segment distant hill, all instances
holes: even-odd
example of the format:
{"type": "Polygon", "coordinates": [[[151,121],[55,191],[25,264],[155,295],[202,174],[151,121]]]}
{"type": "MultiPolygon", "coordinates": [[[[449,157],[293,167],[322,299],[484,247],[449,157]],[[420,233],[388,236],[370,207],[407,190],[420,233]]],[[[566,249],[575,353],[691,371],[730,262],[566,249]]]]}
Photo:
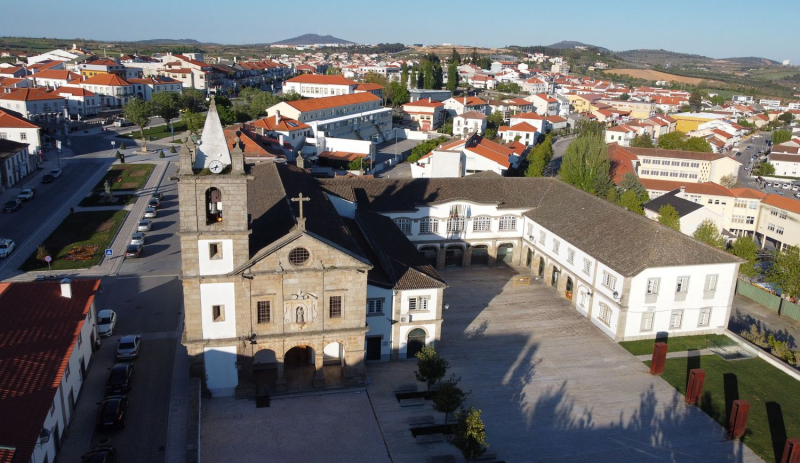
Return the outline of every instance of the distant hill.
{"type": "Polygon", "coordinates": [[[776,65],[781,65],[782,63],[770,59],[758,57],[736,57],[732,58],[725,58],[721,60],[728,61],[750,66],[776,65]]]}
{"type": "Polygon", "coordinates": [[[615,53],[616,56],[623,60],[636,63],[653,65],[658,64],[664,65],[668,63],[674,63],[691,60],[691,61],[700,60],[710,60],[711,58],[699,55],[682,53],[659,49],[637,49],[618,52],[615,53]]]}
{"type": "Polygon", "coordinates": [[[149,39],[147,40],[143,40],[132,42],[130,43],[137,43],[147,45],[200,45],[204,43],[193,39],[149,39]]]}
{"type": "Polygon", "coordinates": [[[580,46],[590,48],[595,48],[602,51],[610,51],[603,47],[598,46],[584,43],[576,41],[561,41],[554,44],[547,46],[547,48],[560,49],[571,49],[577,47],[575,46],[580,46]]]}
{"type": "Polygon", "coordinates": [[[353,42],[327,35],[322,36],[317,34],[305,34],[300,36],[271,43],[271,45],[303,45],[326,44],[353,44],[353,42]]]}

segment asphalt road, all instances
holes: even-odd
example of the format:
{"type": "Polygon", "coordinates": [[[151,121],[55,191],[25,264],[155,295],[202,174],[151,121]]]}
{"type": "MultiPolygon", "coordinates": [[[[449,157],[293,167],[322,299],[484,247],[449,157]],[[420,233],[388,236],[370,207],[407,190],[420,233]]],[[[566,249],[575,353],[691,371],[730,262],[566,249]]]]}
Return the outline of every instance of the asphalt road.
{"type": "Polygon", "coordinates": [[[553,157],[549,165],[545,169],[544,176],[556,176],[561,166],[562,158],[566,150],[570,143],[575,137],[562,137],[557,139],[553,146],[553,157]]]}

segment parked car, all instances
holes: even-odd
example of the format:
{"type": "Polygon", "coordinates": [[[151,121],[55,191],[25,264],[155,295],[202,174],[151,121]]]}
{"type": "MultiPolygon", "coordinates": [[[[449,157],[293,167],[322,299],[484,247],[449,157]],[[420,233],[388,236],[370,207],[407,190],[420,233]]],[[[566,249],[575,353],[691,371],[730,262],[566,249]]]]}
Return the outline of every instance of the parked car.
{"type": "Polygon", "coordinates": [[[120,338],[117,351],[116,358],[118,360],[131,360],[137,358],[139,354],[141,343],[141,335],[127,335],[120,338]]]}
{"type": "Polygon", "coordinates": [[[117,463],[115,447],[109,446],[107,447],[100,447],[93,449],[86,453],[81,458],[81,463],[117,463]]]}
{"type": "Polygon", "coordinates": [[[778,182],[774,182],[772,186],[775,188],[780,188],[781,184],[778,182]]]}
{"type": "Polygon", "coordinates": [[[108,309],[104,309],[97,313],[98,332],[101,337],[111,336],[115,327],[117,319],[116,313],[112,310],[108,309]]]}
{"type": "Polygon", "coordinates": [[[114,125],[117,127],[124,127],[133,125],[133,123],[124,118],[120,118],[116,120],[115,119],[114,125]]]}
{"type": "Polygon", "coordinates": [[[42,183],[51,183],[54,179],[54,177],[50,174],[44,174],[42,178],[42,183]]]}
{"type": "Polygon", "coordinates": [[[791,189],[793,190],[791,191],[796,191],[800,190],[800,186],[799,186],[795,184],[793,184],[791,189]]]}
{"type": "Polygon", "coordinates": [[[8,257],[15,248],[15,243],[13,240],[0,238],[0,258],[4,258],[8,257]]]}
{"type": "Polygon", "coordinates": [[[129,244],[125,252],[125,257],[137,258],[140,257],[143,250],[143,246],[141,245],[129,244]]]}
{"type": "Polygon", "coordinates": [[[14,199],[6,202],[4,206],[4,212],[8,213],[15,212],[21,207],[21,201],[18,197],[14,199]]]}
{"type": "Polygon", "coordinates": [[[133,245],[144,245],[145,243],[146,236],[144,233],[140,232],[136,232],[132,234],[130,244],[133,245]]]}
{"type": "Polygon", "coordinates": [[[795,194],[794,196],[799,199],[800,199],[800,192],[796,193],[795,194]]]}
{"type": "Polygon", "coordinates": [[[151,198],[148,203],[148,208],[149,210],[151,208],[156,209],[160,207],[160,202],[159,200],[155,198],[151,198]]]}
{"type": "Polygon", "coordinates": [[[746,148],[746,150],[751,150],[752,148],[752,146],[748,145],[746,148]]]}
{"type": "Polygon", "coordinates": [[[55,168],[50,171],[50,175],[54,176],[52,177],[55,178],[59,178],[62,174],[62,169],[58,168],[55,168]]]}
{"type": "Polygon", "coordinates": [[[97,429],[120,428],[124,428],[125,424],[125,415],[128,399],[123,395],[117,395],[108,397],[100,403],[100,410],[97,417],[96,423],[97,429]]]}
{"type": "Polygon", "coordinates": [[[791,188],[791,184],[787,183],[784,183],[782,186],[783,189],[789,189],[791,188]]]}
{"type": "Polygon", "coordinates": [[[157,217],[157,210],[153,207],[147,207],[144,214],[144,218],[153,218],[157,217]]]}
{"type": "Polygon", "coordinates": [[[737,157],[741,156],[742,153],[740,152],[736,152],[735,155],[737,157]]]}
{"type": "Polygon", "coordinates": [[[31,188],[26,188],[28,189],[22,189],[20,193],[20,194],[16,197],[22,201],[28,201],[34,198],[35,194],[35,190],[31,188]]]}
{"type": "Polygon", "coordinates": [[[157,199],[160,206],[160,203],[163,199],[163,193],[159,192],[153,193],[152,198],[153,199],[157,199]]]}
{"type": "Polygon", "coordinates": [[[152,223],[152,221],[144,219],[140,220],[137,226],[137,231],[143,232],[152,230],[151,229],[152,223]]]}
{"type": "Polygon", "coordinates": [[[134,365],[127,362],[123,362],[112,365],[106,383],[106,394],[117,394],[130,391],[132,378],[134,371],[134,365]]]}

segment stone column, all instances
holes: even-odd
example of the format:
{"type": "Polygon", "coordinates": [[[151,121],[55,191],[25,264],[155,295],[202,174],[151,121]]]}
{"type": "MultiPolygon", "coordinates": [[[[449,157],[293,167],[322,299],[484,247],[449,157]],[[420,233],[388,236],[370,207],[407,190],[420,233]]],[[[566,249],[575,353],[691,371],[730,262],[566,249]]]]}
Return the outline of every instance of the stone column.
{"type": "Polygon", "coordinates": [[[437,253],[437,269],[444,269],[445,267],[445,256],[446,252],[445,247],[439,247],[437,253]]]}
{"type": "Polygon", "coordinates": [[[277,360],[277,378],[275,383],[276,391],[279,392],[287,392],[287,383],[285,378],[284,367],[284,357],[275,359],[277,360]]]}
{"type": "Polygon", "coordinates": [[[314,374],[313,383],[314,387],[320,389],[325,388],[325,380],[323,368],[324,364],[324,356],[323,351],[315,352],[315,370],[314,374]]]}

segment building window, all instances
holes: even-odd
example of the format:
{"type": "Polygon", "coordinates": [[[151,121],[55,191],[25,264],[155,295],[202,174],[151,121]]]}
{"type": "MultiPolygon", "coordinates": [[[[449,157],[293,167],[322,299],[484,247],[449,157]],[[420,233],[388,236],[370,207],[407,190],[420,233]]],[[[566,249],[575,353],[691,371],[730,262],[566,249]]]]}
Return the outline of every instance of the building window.
{"type": "Polygon", "coordinates": [[[776,233],[780,235],[784,234],[784,228],[779,226],[776,226],[776,233]]]}
{"type": "Polygon", "coordinates": [[[689,277],[683,276],[685,277],[678,277],[676,287],[676,292],[687,292],[688,290],[689,277]]]}
{"type": "Polygon", "coordinates": [[[554,238],[552,249],[555,254],[558,254],[559,252],[560,245],[560,241],[555,239],[554,238]]]}
{"type": "Polygon", "coordinates": [[[683,310],[673,310],[671,313],[670,323],[669,327],[672,328],[676,329],[681,328],[683,310]]]}
{"type": "Polygon", "coordinates": [[[271,323],[271,301],[257,301],[257,323],[261,324],[264,323],[271,323]]]}
{"type": "Polygon", "coordinates": [[[716,289],[717,279],[717,275],[707,275],[706,278],[704,288],[705,291],[715,291],[716,289]]]}
{"type": "Polygon", "coordinates": [[[222,244],[217,242],[218,243],[209,243],[209,258],[212,260],[217,260],[222,259],[222,244]]]}
{"type": "Polygon", "coordinates": [[[778,210],[775,208],[770,208],[770,214],[774,216],[777,216],[778,214],[778,210]]]}
{"type": "Polygon", "coordinates": [[[465,219],[462,217],[455,217],[447,220],[447,233],[458,233],[463,231],[464,227],[465,219]]]}
{"type": "Polygon", "coordinates": [[[652,331],[654,318],[654,312],[646,312],[642,314],[642,318],[640,328],[640,332],[645,332],[652,331]]]}
{"type": "Polygon", "coordinates": [[[754,216],[747,216],[746,221],[747,224],[754,224],[754,216]]]}
{"type": "Polygon", "coordinates": [[[769,230],[767,231],[775,231],[775,225],[771,223],[768,223],[767,229],[769,230]]]}
{"type": "Polygon", "coordinates": [[[330,314],[330,318],[342,318],[342,296],[331,296],[329,300],[330,314]]]}
{"type": "Polygon", "coordinates": [[[421,296],[419,297],[415,297],[409,298],[409,311],[425,311],[429,310],[429,297],[421,296]]]}
{"type": "Polygon", "coordinates": [[[782,219],[787,219],[788,216],[787,211],[785,211],[781,210],[779,213],[779,218],[782,219]]]}
{"type": "Polygon", "coordinates": [[[77,347],[80,348],[82,344],[82,333],[79,332],[79,335],[77,341],[77,347]]]}
{"type": "Polygon", "coordinates": [[[698,322],[698,327],[708,326],[710,322],[710,318],[711,308],[704,308],[700,310],[698,322]]]}
{"type": "Polygon", "coordinates": [[[70,367],[69,363],[67,363],[65,369],[65,379],[66,381],[69,377],[70,373],[70,367]]]}
{"type": "Polygon", "coordinates": [[[409,235],[411,234],[411,221],[408,219],[394,219],[394,222],[398,227],[404,234],[409,235]]]}
{"type": "Polygon", "coordinates": [[[289,254],[289,261],[291,265],[297,266],[301,266],[305,264],[309,260],[310,256],[309,251],[304,248],[297,247],[291,250],[289,254]]]}
{"type": "Polygon", "coordinates": [[[27,138],[27,134],[23,132],[21,133],[20,134],[20,140],[26,140],[27,138]]]}
{"type": "Polygon", "coordinates": [[[616,285],[616,277],[612,276],[612,275],[605,271],[604,270],[603,275],[602,284],[608,288],[612,290],[614,290],[616,285]]]}
{"type": "Polygon", "coordinates": [[[376,298],[374,299],[367,299],[367,314],[370,315],[383,314],[383,306],[384,298],[376,298]]]}
{"type": "Polygon", "coordinates": [[[649,278],[647,284],[647,294],[650,295],[657,295],[658,293],[659,286],[660,280],[659,278],[649,278]]]}
{"type": "Polygon", "coordinates": [[[215,322],[219,322],[224,321],[224,306],[222,305],[213,305],[212,308],[212,320],[215,322]]]}
{"type": "Polygon", "coordinates": [[[546,239],[546,234],[544,231],[540,231],[539,242],[540,244],[544,244],[546,239]]]}
{"type": "Polygon", "coordinates": [[[591,265],[591,261],[587,260],[589,259],[584,259],[583,266],[583,272],[588,275],[590,275],[591,265]]]}
{"type": "Polygon", "coordinates": [[[575,252],[572,248],[568,249],[567,262],[571,264],[575,263],[574,262],[575,252]]]}
{"type": "Polygon", "coordinates": [[[499,225],[499,231],[516,230],[516,217],[512,216],[504,216],[500,218],[499,225]]]}
{"type": "Polygon", "coordinates": [[[473,221],[473,232],[490,231],[491,225],[491,217],[476,217],[473,221]]]}
{"type": "Polygon", "coordinates": [[[49,412],[51,417],[54,414],[55,410],[55,401],[54,399],[51,405],[50,410],[49,412]]]}
{"type": "Polygon", "coordinates": [[[610,326],[611,320],[611,309],[606,305],[602,303],[600,303],[600,311],[598,317],[598,319],[605,323],[605,324],[610,326]]]}
{"type": "Polygon", "coordinates": [[[420,221],[420,233],[434,233],[438,232],[438,224],[439,222],[437,218],[425,218],[420,221]]]}

